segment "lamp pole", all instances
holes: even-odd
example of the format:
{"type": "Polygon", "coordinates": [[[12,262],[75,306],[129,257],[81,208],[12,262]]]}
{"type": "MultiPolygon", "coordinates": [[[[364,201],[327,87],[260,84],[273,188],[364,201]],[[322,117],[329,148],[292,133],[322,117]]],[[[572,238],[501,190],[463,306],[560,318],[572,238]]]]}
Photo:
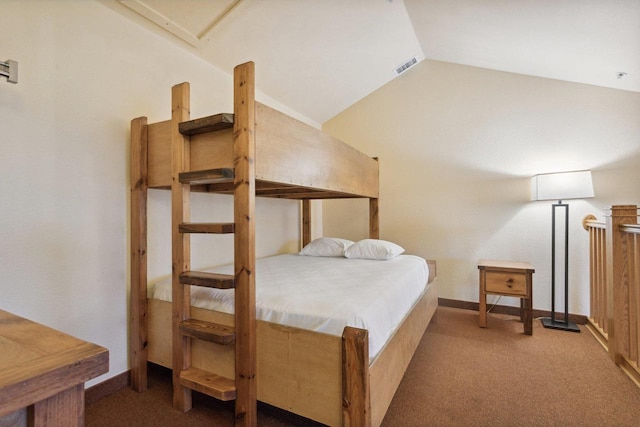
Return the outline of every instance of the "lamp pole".
{"type": "Polygon", "coordinates": [[[568,286],[569,282],[568,277],[569,227],[569,205],[559,200],[552,205],[552,249],[551,253],[552,258],[551,271],[551,318],[546,318],[542,319],[543,326],[547,328],[557,329],[575,332],[581,332],[575,323],[569,321],[568,294],[568,286]],[[564,272],[564,317],[562,321],[556,320],[556,304],[555,300],[556,288],[556,219],[557,213],[555,209],[564,208],[564,272]]]}

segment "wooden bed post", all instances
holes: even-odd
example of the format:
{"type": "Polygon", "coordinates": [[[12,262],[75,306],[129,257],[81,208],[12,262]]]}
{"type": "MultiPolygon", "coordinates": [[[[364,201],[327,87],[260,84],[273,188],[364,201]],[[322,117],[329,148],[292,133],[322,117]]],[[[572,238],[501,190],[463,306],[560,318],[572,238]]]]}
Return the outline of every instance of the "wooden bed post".
{"type": "Polygon", "coordinates": [[[621,364],[621,353],[625,334],[628,334],[628,326],[625,321],[628,314],[628,308],[627,304],[629,287],[628,265],[625,234],[618,229],[622,224],[637,224],[637,206],[633,205],[611,206],[611,214],[606,219],[606,254],[607,306],[608,346],[609,354],[614,363],[621,364]]]}
{"type": "MultiPolygon", "coordinates": [[[[379,211],[378,198],[370,198],[369,201],[369,238],[374,239],[379,239],[379,211]]],[[[378,164],[379,162],[378,157],[372,157],[378,164]]]]}
{"type": "Polygon", "coordinates": [[[379,221],[378,202],[378,198],[369,198],[369,216],[370,214],[369,223],[369,238],[374,239],[379,239],[379,221]]]}
{"type": "Polygon", "coordinates": [[[179,232],[179,225],[189,221],[190,211],[190,186],[179,181],[178,175],[182,172],[190,170],[190,146],[188,137],[183,136],[179,130],[179,123],[189,120],[190,112],[190,85],[186,82],[172,87],[172,108],[171,131],[172,163],[172,257],[173,263],[172,267],[173,331],[173,407],[182,411],[188,411],[192,405],[192,396],[191,389],[182,385],[180,381],[180,373],[191,365],[191,347],[188,342],[189,338],[180,333],[179,322],[190,318],[190,287],[181,285],[179,275],[190,270],[190,234],[179,232]]]}
{"type": "Polygon", "coordinates": [[[303,199],[302,202],[302,247],[310,243],[311,239],[311,199],[303,199]]]}
{"type": "Polygon", "coordinates": [[[256,375],[257,367],[256,346],[255,269],[255,134],[255,69],[253,61],[237,66],[234,71],[234,200],[235,244],[235,320],[236,342],[235,363],[236,397],[235,410],[237,426],[255,426],[257,422],[257,392],[256,375]]]}
{"type": "Polygon", "coordinates": [[[148,150],[147,117],[139,117],[131,121],[130,196],[131,205],[130,242],[131,255],[130,275],[130,302],[131,324],[130,337],[131,355],[130,359],[131,371],[131,387],[136,391],[141,392],[147,390],[147,360],[148,356],[147,345],[147,154],[148,150]]]}
{"type": "Polygon", "coordinates": [[[343,370],[342,374],[343,414],[343,427],[365,427],[371,425],[370,397],[369,370],[369,351],[368,330],[356,328],[346,326],[342,336],[342,348],[343,370]]]}

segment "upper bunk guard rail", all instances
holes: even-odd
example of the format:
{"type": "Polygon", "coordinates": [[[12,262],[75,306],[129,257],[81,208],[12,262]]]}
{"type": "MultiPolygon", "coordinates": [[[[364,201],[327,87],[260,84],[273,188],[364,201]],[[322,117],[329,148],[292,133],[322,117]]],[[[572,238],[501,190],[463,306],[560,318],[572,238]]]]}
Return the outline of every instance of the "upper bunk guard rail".
{"type": "MultiPolygon", "coordinates": [[[[258,190],[275,183],[301,189],[298,194],[292,193],[287,197],[301,200],[311,198],[342,198],[347,197],[378,198],[379,168],[377,160],[316,129],[262,104],[255,102],[255,123],[254,132],[256,163],[255,168],[256,186],[258,190]]],[[[190,164],[193,171],[217,169],[234,169],[233,129],[225,127],[215,132],[197,133],[190,136],[190,164]]],[[[170,167],[171,143],[170,137],[171,121],[148,124],[148,162],[147,185],[151,188],[170,188],[172,179],[170,167]]],[[[224,183],[220,186],[213,185],[201,190],[228,192],[231,186],[224,183]]],[[[272,197],[277,196],[266,191],[263,196],[272,197]]],[[[234,123],[239,118],[234,113],[234,123]]]]}
{"type": "Polygon", "coordinates": [[[596,317],[596,327],[590,328],[608,351],[611,359],[625,371],[640,386],[640,225],[638,225],[638,207],[634,205],[616,205],[611,207],[611,213],[607,215],[605,228],[594,226],[591,220],[586,221],[590,237],[590,263],[591,307],[590,322],[596,317]]]}

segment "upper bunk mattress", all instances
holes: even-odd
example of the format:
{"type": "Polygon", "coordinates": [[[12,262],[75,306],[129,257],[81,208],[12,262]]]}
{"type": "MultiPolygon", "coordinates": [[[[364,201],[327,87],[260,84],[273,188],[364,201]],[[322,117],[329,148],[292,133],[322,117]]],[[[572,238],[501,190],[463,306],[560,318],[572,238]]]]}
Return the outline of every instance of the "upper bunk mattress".
{"type": "MultiPolygon", "coordinates": [[[[382,348],[425,289],[429,275],[428,266],[424,259],[411,255],[401,255],[386,261],[374,260],[350,259],[339,257],[316,257],[286,254],[256,260],[256,317],[260,320],[340,336],[345,326],[367,329],[369,336],[369,355],[372,360],[382,348]]],[[[234,313],[234,290],[223,290],[191,286],[192,306],[229,313],[234,313]]],[[[155,283],[152,294],[154,299],[172,301],[171,278],[155,283]]],[[[233,274],[233,264],[206,271],[229,274],[233,274]]]]}

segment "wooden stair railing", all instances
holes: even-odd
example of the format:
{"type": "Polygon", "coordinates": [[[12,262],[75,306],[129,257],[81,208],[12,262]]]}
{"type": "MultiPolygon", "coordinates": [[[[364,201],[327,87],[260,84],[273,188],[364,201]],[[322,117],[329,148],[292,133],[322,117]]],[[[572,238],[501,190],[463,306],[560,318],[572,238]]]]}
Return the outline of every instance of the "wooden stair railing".
{"type": "Polygon", "coordinates": [[[195,390],[221,400],[236,400],[236,426],[255,426],[257,421],[255,290],[255,179],[254,110],[255,106],[254,69],[253,62],[238,66],[234,71],[234,114],[222,114],[189,121],[189,84],[183,83],[172,88],[171,142],[172,146],[172,177],[173,315],[173,404],[176,409],[188,411],[192,406],[191,391],[195,390]],[[234,234],[234,275],[229,275],[190,270],[190,237],[191,233],[234,234]],[[189,218],[191,185],[222,183],[233,182],[234,206],[234,223],[190,223],[189,218]],[[234,126],[234,168],[194,171],[190,169],[190,136],[227,129],[234,126]],[[234,327],[192,319],[190,289],[191,285],[235,290],[234,327]],[[227,378],[191,366],[191,346],[194,339],[209,341],[223,345],[235,345],[235,379],[227,378]]]}
{"type": "Polygon", "coordinates": [[[590,271],[591,293],[591,312],[589,318],[590,329],[605,347],[614,363],[619,366],[640,386],[640,225],[638,225],[638,207],[634,205],[617,205],[611,207],[611,213],[606,216],[606,225],[594,221],[595,217],[589,216],[583,220],[583,224],[590,234],[590,271]]]}

